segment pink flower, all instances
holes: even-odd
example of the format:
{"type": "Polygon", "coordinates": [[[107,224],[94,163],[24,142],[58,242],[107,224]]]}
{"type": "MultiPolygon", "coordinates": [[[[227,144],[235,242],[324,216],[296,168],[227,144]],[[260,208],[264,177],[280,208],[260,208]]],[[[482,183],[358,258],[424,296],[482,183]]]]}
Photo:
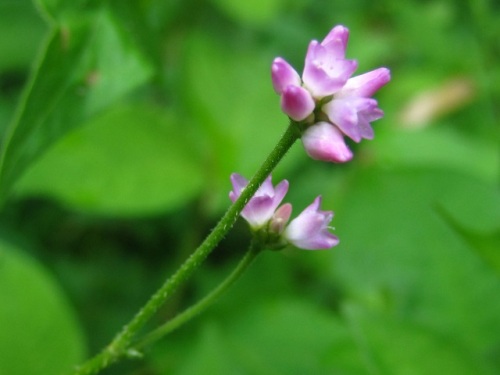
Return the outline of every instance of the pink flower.
{"type": "Polygon", "coordinates": [[[285,88],[282,94],[281,99],[281,106],[284,112],[288,114],[290,118],[296,121],[301,121],[307,118],[313,111],[315,107],[315,103],[310,94],[307,90],[302,87],[290,85],[285,88]]]}
{"type": "Polygon", "coordinates": [[[345,54],[349,33],[348,29],[340,25],[334,27],[323,41],[320,43],[314,40],[310,42],[306,56],[304,70],[302,78],[305,86],[311,93],[314,98],[319,99],[333,94],[344,86],[349,78],[357,68],[357,62],[353,60],[345,60],[345,54]]]}
{"type": "Polygon", "coordinates": [[[290,64],[280,57],[274,59],[271,69],[273,88],[277,94],[282,94],[285,89],[289,86],[294,86],[301,87],[301,80],[299,74],[295,70],[290,64]]]}
{"type": "Polygon", "coordinates": [[[358,76],[350,78],[357,67],[357,61],[344,59],[349,35],[348,29],[340,25],[334,27],[321,43],[314,40],[310,42],[305,60],[304,70],[301,78],[294,68],[283,59],[279,57],[274,60],[272,66],[272,80],[274,89],[281,97],[281,108],[291,119],[302,124],[301,129],[303,133],[302,140],[307,153],[314,159],[336,162],[346,162],[352,158],[352,154],[342,138],[347,136],[356,142],[366,139],[372,139],[374,135],[371,122],[383,117],[383,111],[379,108],[376,100],[370,97],[390,80],[390,71],[385,68],[380,68],[358,76]],[[333,129],[328,129],[328,125],[333,129]]]}
{"type": "Polygon", "coordinates": [[[335,26],[321,43],[314,40],[310,43],[306,56],[302,80],[294,68],[283,59],[279,57],[274,60],[271,69],[274,90],[281,96],[281,108],[289,117],[296,121],[302,121],[312,114],[315,107],[315,100],[319,100],[334,93],[342,88],[357,67],[357,62],[353,60],[345,60],[345,53],[348,37],[348,29],[342,26],[335,26]]]}
{"type": "Polygon", "coordinates": [[[390,71],[386,68],[379,68],[372,71],[350,78],[342,89],[335,94],[335,98],[354,97],[370,97],[383,86],[390,81],[390,71]]]}
{"type": "Polygon", "coordinates": [[[298,217],[291,221],[285,230],[283,235],[286,240],[301,249],[311,250],[328,249],[338,244],[339,240],[336,236],[330,233],[328,226],[333,217],[333,211],[320,211],[321,197],[318,196],[311,205],[308,206],[298,217]]]}
{"type": "MultiPolygon", "coordinates": [[[[287,225],[292,212],[292,204],[286,203],[278,208],[288,189],[288,183],[285,179],[274,188],[271,182],[271,176],[269,176],[243,209],[241,215],[250,225],[254,234],[262,244],[272,249],[280,249],[288,244],[292,244],[299,248],[310,250],[331,248],[339,243],[338,238],[329,232],[328,225],[333,217],[333,212],[319,210],[321,198],[320,196],[296,218],[287,225]]],[[[234,203],[249,182],[239,174],[233,173],[231,177],[233,189],[228,195],[234,203]]]]}
{"type": "Polygon", "coordinates": [[[385,68],[380,68],[369,72],[349,79],[343,88],[333,95],[333,99],[325,104],[322,108],[327,115],[330,121],[335,125],[346,135],[358,143],[363,138],[368,139],[372,139],[374,135],[370,123],[382,117],[384,112],[378,108],[378,102],[374,99],[370,98],[376,91],[390,81],[390,71],[385,68]]]}
{"type": "Polygon", "coordinates": [[[284,113],[294,120],[297,121],[301,121],[308,117],[313,111],[315,107],[315,103],[310,93],[301,86],[301,80],[298,73],[283,59],[278,57],[274,61],[271,68],[273,87],[276,92],[281,96],[281,107],[284,113]]]}
{"type": "MultiPolygon", "coordinates": [[[[263,183],[252,198],[251,198],[242,211],[241,216],[249,223],[252,228],[257,229],[263,226],[271,219],[279,205],[288,191],[288,181],[284,180],[282,181],[274,188],[271,181],[271,176],[269,176],[263,183]]],[[[248,180],[238,174],[234,173],[231,176],[231,181],[234,189],[228,194],[233,204],[241,194],[242,190],[248,185],[248,180]]]]}

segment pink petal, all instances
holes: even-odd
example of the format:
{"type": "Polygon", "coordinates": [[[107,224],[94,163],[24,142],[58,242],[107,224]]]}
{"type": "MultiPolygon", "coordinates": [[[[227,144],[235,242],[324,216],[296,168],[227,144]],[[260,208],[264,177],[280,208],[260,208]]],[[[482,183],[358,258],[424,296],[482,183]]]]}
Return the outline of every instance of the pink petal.
{"type": "MultiPolygon", "coordinates": [[[[241,216],[254,228],[260,227],[268,222],[273,216],[276,209],[280,204],[287,192],[289,184],[287,180],[282,181],[274,188],[271,180],[271,176],[268,176],[253,196],[248,202],[242,211],[241,216]]],[[[230,199],[234,202],[240,196],[242,191],[248,184],[248,180],[239,174],[233,173],[230,178],[233,185],[233,190],[229,194],[230,199]]]]}
{"type": "Polygon", "coordinates": [[[285,113],[291,118],[296,121],[301,121],[308,117],[313,111],[315,107],[315,103],[309,92],[305,89],[301,87],[297,86],[288,86],[284,91],[281,98],[281,107],[284,113],[285,113]]]}
{"type": "Polygon", "coordinates": [[[343,52],[342,58],[344,58],[348,40],[349,36],[349,30],[345,27],[341,25],[338,25],[334,27],[324,39],[321,43],[321,44],[326,45],[332,42],[339,43],[341,48],[343,52]]]}
{"type": "Polygon", "coordinates": [[[272,217],[269,229],[271,233],[279,234],[282,233],[291,215],[292,211],[292,206],[290,203],[286,203],[277,209],[272,217]]]}
{"type": "Polygon", "coordinates": [[[328,249],[338,244],[338,238],[329,232],[328,225],[331,221],[333,217],[333,212],[329,211],[321,211],[319,207],[321,203],[321,197],[319,196],[296,218],[292,220],[285,230],[284,235],[287,240],[294,245],[300,248],[308,250],[328,249]]]}
{"type": "Polygon", "coordinates": [[[352,96],[363,97],[367,98],[373,96],[375,92],[390,81],[390,71],[386,68],[380,68],[349,79],[346,84],[335,96],[336,98],[340,98],[352,96]]]}
{"type": "Polygon", "coordinates": [[[273,87],[276,93],[282,94],[286,87],[291,85],[294,86],[300,86],[301,84],[300,76],[291,65],[282,58],[279,57],[274,59],[271,70],[272,80],[273,87]]]}
{"type": "Polygon", "coordinates": [[[232,173],[230,177],[233,186],[233,190],[229,194],[230,200],[234,203],[241,194],[241,191],[247,186],[248,182],[244,177],[236,173],[232,173]]]}
{"type": "Polygon", "coordinates": [[[241,216],[253,227],[259,227],[265,224],[271,218],[274,213],[275,208],[273,204],[273,197],[264,195],[262,196],[255,196],[250,200],[242,211],[241,216]]]}
{"type": "Polygon", "coordinates": [[[274,196],[274,188],[272,183],[272,179],[271,175],[269,175],[260,186],[255,194],[255,196],[263,196],[265,195],[270,196],[274,196]]]}
{"type": "Polygon", "coordinates": [[[353,60],[344,60],[339,54],[341,49],[340,42],[331,41],[327,46],[320,45],[317,41],[311,41],[307,54],[302,78],[305,86],[315,98],[320,98],[334,94],[343,87],[349,78],[357,68],[357,62],[353,60]]]}
{"type": "Polygon", "coordinates": [[[332,124],[325,122],[321,122],[309,127],[302,136],[302,141],[307,154],[313,159],[318,160],[340,163],[346,162],[352,159],[353,155],[351,151],[345,143],[342,133],[332,124]]]}
{"type": "Polygon", "coordinates": [[[377,107],[377,101],[370,98],[350,97],[348,98],[334,99],[323,106],[323,111],[327,114],[330,121],[334,124],[346,135],[358,143],[363,138],[368,139],[372,139],[374,135],[369,122],[380,118],[383,114],[381,110],[377,107]]]}

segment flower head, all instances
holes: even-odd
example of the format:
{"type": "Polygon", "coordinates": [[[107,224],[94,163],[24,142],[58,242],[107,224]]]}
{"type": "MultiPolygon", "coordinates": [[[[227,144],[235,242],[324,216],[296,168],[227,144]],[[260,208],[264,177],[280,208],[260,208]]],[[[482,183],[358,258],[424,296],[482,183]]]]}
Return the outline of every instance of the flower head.
{"type": "Polygon", "coordinates": [[[358,143],[363,139],[372,139],[374,135],[371,122],[383,117],[383,112],[378,106],[378,102],[370,97],[390,80],[390,71],[385,68],[380,68],[355,77],[351,77],[357,67],[357,61],[344,58],[350,31],[345,27],[340,25],[334,27],[322,42],[311,40],[307,52],[302,77],[281,57],[276,58],[272,65],[272,80],[274,89],[281,97],[281,108],[291,119],[298,123],[301,129],[303,143],[307,153],[314,159],[336,162],[346,162],[352,158],[352,153],[342,139],[345,135],[358,143]]]}
{"type": "MultiPolygon", "coordinates": [[[[338,238],[329,232],[328,225],[333,217],[333,212],[320,210],[321,197],[319,197],[296,218],[287,225],[292,212],[292,204],[286,203],[278,207],[288,189],[288,183],[285,179],[273,188],[270,175],[243,209],[241,215],[250,225],[255,235],[265,246],[275,249],[279,249],[291,243],[296,247],[309,250],[330,248],[338,244],[338,238]]],[[[228,195],[234,203],[249,182],[239,174],[233,173],[231,177],[233,189],[228,195]]]]}

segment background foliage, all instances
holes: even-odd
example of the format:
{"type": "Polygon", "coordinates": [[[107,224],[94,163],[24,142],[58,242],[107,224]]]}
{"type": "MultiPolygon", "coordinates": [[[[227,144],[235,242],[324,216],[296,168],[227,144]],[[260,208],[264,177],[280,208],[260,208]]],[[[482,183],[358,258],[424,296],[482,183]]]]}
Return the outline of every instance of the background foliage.
{"type": "MultiPolygon", "coordinates": [[[[310,252],[293,250],[264,254],[229,294],[203,316],[153,347],[143,360],[126,362],[104,372],[108,374],[489,374],[500,373],[500,133],[498,124],[500,91],[498,3],[492,0],[453,1],[277,0],[242,1],[220,0],[101,0],[0,0],[0,127],[2,138],[0,169],[0,296],[0,374],[60,374],[102,347],[202,239],[228,204],[229,174],[236,171],[250,177],[285,129],[287,119],[282,115],[268,75],[272,58],[281,54],[300,70],[309,39],[321,39],[334,24],[345,24],[352,32],[347,56],[358,59],[361,73],[382,65],[391,68],[393,80],[377,97],[387,116],[375,124],[376,139],[356,145],[355,161],[346,165],[323,164],[309,160],[300,146],[295,146],[273,176],[291,180],[289,197],[297,213],[321,193],[326,207],[335,211],[334,225],[342,243],[331,252],[310,252]]],[[[203,268],[161,313],[158,321],[171,316],[214,286],[242,255],[248,236],[246,226],[240,222],[203,268]]]]}

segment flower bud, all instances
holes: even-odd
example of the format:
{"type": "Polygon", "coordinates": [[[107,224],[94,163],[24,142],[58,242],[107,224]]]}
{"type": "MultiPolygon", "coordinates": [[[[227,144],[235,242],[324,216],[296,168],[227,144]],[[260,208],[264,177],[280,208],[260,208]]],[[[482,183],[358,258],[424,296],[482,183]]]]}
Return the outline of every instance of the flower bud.
{"type": "Polygon", "coordinates": [[[311,126],[303,133],[302,142],[307,153],[312,159],[340,163],[346,162],[352,159],[353,155],[352,152],[345,143],[342,133],[332,124],[325,122],[320,122],[311,126]]]}

